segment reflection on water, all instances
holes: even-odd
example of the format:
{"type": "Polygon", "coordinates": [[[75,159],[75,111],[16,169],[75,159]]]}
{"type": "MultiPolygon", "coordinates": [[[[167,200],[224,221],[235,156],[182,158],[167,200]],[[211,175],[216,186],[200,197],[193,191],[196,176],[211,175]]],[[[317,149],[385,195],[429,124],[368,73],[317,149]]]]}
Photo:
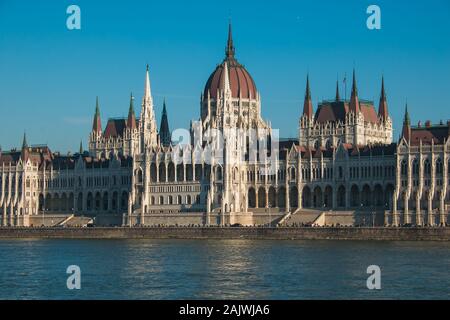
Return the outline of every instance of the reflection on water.
{"type": "Polygon", "coordinates": [[[433,242],[338,242],[314,241],[186,240],[9,240],[0,242],[0,299],[233,299],[358,299],[363,298],[450,299],[450,244],[433,242]],[[366,287],[366,267],[373,264],[380,265],[382,272],[382,291],[369,291],[366,287]],[[82,274],[82,289],[71,291],[66,288],[66,267],[73,264],[80,266],[82,274]]]}

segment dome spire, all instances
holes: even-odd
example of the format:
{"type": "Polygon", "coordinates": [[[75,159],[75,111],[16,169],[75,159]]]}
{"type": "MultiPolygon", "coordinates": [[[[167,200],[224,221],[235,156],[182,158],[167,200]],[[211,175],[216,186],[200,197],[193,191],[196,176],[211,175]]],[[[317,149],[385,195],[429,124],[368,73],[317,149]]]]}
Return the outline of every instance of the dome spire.
{"type": "Polygon", "coordinates": [[[227,59],[234,58],[235,50],[233,43],[232,34],[232,29],[231,20],[229,23],[228,33],[228,37],[226,49],[225,51],[227,59]]]}

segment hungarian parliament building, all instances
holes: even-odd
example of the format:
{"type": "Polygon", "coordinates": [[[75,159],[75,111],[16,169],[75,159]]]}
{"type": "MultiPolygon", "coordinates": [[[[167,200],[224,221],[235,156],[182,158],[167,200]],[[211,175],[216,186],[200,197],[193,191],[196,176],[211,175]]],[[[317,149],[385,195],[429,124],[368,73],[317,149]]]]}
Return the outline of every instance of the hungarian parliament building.
{"type": "Polygon", "coordinates": [[[8,151],[0,150],[0,222],[2,226],[57,226],[80,217],[89,217],[95,225],[136,226],[167,225],[242,226],[307,224],[318,225],[411,226],[446,226],[450,221],[450,193],[448,189],[450,160],[450,122],[432,124],[428,121],[413,126],[406,106],[401,135],[397,141],[393,141],[393,121],[390,117],[383,79],[380,79],[380,98],[378,104],[360,98],[354,71],[350,99],[342,99],[338,83],[333,99],[320,102],[315,109],[312,103],[309,76],[306,80],[303,108],[299,105],[298,138],[282,139],[262,116],[260,94],[251,75],[237,60],[230,25],[224,58],[208,78],[200,99],[200,115],[197,121],[192,121],[189,130],[170,130],[165,101],[159,128],[156,121],[148,65],[146,72],[140,115],[135,114],[134,97],[130,96],[128,118],[113,118],[102,124],[99,100],[97,99],[88,149],[64,155],[53,151],[47,145],[29,145],[25,136],[21,148],[8,151]]]}

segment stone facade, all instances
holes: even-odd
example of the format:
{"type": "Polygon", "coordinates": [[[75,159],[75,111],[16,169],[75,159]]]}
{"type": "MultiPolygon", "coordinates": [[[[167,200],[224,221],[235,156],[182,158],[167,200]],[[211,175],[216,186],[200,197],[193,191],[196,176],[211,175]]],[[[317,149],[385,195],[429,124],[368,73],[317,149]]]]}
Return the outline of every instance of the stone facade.
{"type": "Polygon", "coordinates": [[[450,131],[450,124],[430,125],[412,127],[406,111],[402,135],[398,143],[392,143],[392,121],[389,115],[383,79],[378,113],[371,102],[359,99],[354,73],[351,100],[341,100],[338,87],[334,101],[322,101],[314,114],[308,77],[298,139],[280,139],[261,113],[261,97],[251,76],[236,59],[230,27],[224,60],[211,75],[200,98],[200,116],[198,121],[192,122],[186,136],[174,130],[172,137],[180,143],[171,144],[165,103],[162,124],[158,133],[151,90],[149,70],[147,66],[140,116],[136,117],[134,109],[134,96],[130,98],[128,117],[124,119],[109,119],[103,131],[101,122],[100,105],[97,99],[92,130],[89,136],[89,152],[80,147],[79,153],[64,155],[51,152],[47,146],[28,146],[25,136],[21,150],[0,151],[0,204],[1,226],[30,226],[30,217],[59,214],[97,216],[102,220],[124,225],[186,224],[225,225],[233,224],[256,225],[271,223],[291,214],[299,214],[305,207],[324,211],[382,212],[385,225],[444,225],[449,223],[450,194],[447,189],[449,158],[448,138],[450,131]]]}

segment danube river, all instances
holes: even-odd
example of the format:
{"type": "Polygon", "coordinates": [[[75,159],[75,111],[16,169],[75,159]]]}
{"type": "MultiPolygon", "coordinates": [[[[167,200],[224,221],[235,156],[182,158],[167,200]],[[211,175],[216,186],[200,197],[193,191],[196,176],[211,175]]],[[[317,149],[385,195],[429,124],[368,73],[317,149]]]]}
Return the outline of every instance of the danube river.
{"type": "Polygon", "coordinates": [[[313,241],[188,240],[0,240],[0,299],[381,299],[450,299],[450,242],[387,242],[313,241]],[[67,279],[66,268],[71,265],[78,265],[81,271],[81,290],[68,290],[66,283],[67,279]],[[367,290],[367,267],[371,265],[378,265],[381,270],[381,290],[367,290]]]}

